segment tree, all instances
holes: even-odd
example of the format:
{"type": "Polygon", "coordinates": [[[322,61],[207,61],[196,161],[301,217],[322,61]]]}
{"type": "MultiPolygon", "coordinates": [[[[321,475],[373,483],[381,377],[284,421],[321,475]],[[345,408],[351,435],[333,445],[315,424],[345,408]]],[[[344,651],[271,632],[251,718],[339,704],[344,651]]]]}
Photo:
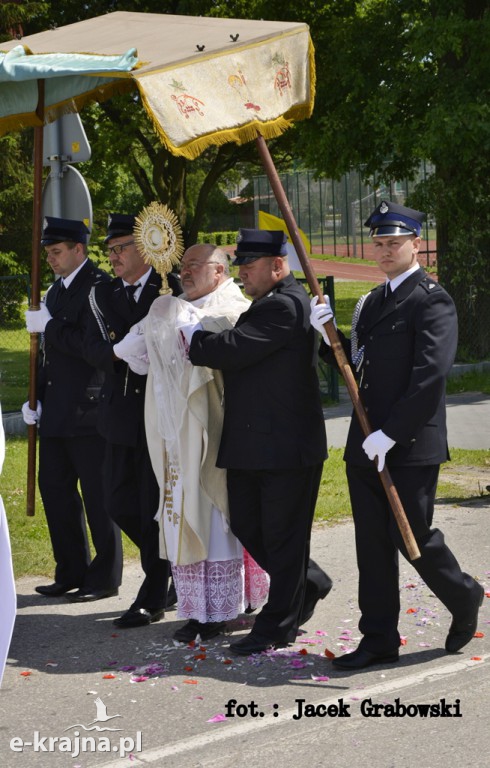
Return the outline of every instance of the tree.
{"type": "MultiPolygon", "coordinates": [[[[190,162],[167,151],[160,142],[135,91],[87,109],[82,114],[94,157],[81,169],[87,180],[96,212],[95,226],[104,228],[107,211],[121,210],[136,211],[155,199],[167,204],[177,213],[183,229],[185,245],[193,244],[204,222],[211,192],[229,173],[235,172],[253,156],[253,147],[230,144],[208,150],[197,160],[190,162]],[[195,173],[203,180],[198,189],[194,183],[188,186],[196,194],[189,196],[187,178],[195,173]]],[[[163,3],[159,0],[140,2],[128,2],[109,0],[88,0],[82,4],[75,0],[66,0],[62,3],[54,2],[44,3],[38,13],[25,26],[25,34],[58,27],[115,10],[202,15],[215,15],[216,3],[212,0],[163,3]]]]}
{"type": "MultiPolygon", "coordinates": [[[[352,168],[361,170],[366,179],[373,174],[382,181],[411,177],[422,159],[434,164],[435,171],[425,184],[420,184],[407,203],[436,216],[439,278],[455,298],[460,320],[459,356],[480,358],[490,352],[490,274],[487,266],[490,254],[490,15],[488,0],[329,0],[323,3],[305,2],[297,10],[292,4],[270,0],[261,7],[265,18],[300,19],[309,24],[316,51],[317,93],[313,118],[297,125],[285,141],[294,140],[294,152],[320,175],[336,179],[352,168]]],[[[262,10],[257,2],[256,13],[262,10]]]]}

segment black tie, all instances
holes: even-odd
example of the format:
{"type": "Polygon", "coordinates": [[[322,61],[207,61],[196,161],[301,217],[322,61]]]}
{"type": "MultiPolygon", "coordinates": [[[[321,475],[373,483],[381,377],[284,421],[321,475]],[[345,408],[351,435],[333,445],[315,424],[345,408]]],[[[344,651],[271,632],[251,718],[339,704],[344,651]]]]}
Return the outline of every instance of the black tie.
{"type": "Polygon", "coordinates": [[[138,284],[124,286],[126,287],[125,288],[129,303],[132,308],[136,306],[136,302],[134,296],[136,290],[140,287],[140,283],[136,283],[138,284]]]}
{"type": "Polygon", "coordinates": [[[390,283],[389,282],[386,284],[385,293],[385,301],[389,300],[389,299],[392,295],[393,292],[392,291],[390,283]]]}
{"type": "Polygon", "coordinates": [[[62,278],[59,279],[58,289],[55,298],[54,302],[54,306],[56,306],[59,302],[66,291],[62,278]]]}

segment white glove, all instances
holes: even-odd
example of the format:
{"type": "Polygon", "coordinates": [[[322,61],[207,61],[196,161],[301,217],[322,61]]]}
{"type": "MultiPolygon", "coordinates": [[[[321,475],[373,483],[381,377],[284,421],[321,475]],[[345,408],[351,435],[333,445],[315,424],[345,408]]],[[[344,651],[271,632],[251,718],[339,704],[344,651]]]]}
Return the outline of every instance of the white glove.
{"type": "Polygon", "coordinates": [[[385,463],[385,457],[388,451],[395,445],[395,441],[390,438],[381,430],[377,430],[369,435],[363,442],[362,447],[370,460],[374,460],[377,455],[378,459],[377,469],[379,473],[383,470],[385,463]]]}
{"type": "Polygon", "coordinates": [[[37,424],[40,420],[42,411],[42,406],[40,402],[41,401],[37,401],[37,406],[36,410],[31,409],[28,402],[24,403],[21,409],[24,422],[29,425],[33,425],[37,424]]]}
{"type": "Polygon", "coordinates": [[[311,299],[310,304],[311,309],[310,318],[310,322],[313,328],[320,332],[325,342],[329,346],[331,346],[329,339],[323,324],[332,319],[336,329],[337,326],[330,303],[328,295],[323,297],[325,302],[324,304],[318,304],[318,296],[316,296],[311,299]]]}
{"type": "Polygon", "coordinates": [[[43,333],[48,322],[52,317],[49,311],[44,303],[40,303],[39,310],[27,310],[25,313],[26,326],[29,333],[43,333]]]}
{"type": "Polygon", "coordinates": [[[125,360],[128,364],[131,370],[135,373],[141,375],[147,375],[149,371],[150,364],[149,363],[149,358],[147,354],[138,357],[130,356],[126,357],[125,360]]]}
{"type": "Polygon", "coordinates": [[[114,354],[120,359],[128,361],[128,358],[138,358],[148,353],[144,334],[139,334],[132,331],[129,331],[120,342],[115,344],[113,347],[114,354]]]}
{"type": "Polygon", "coordinates": [[[177,326],[178,329],[182,334],[184,338],[188,345],[190,345],[194,332],[198,330],[203,330],[202,324],[199,322],[194,324],[190,323],[177,326]]]}

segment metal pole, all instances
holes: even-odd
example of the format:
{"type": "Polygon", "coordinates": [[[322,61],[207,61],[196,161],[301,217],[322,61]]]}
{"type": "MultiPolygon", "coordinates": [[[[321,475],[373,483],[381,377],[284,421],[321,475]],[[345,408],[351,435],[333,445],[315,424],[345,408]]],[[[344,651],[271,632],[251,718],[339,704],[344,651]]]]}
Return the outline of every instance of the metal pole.
{"type": "MultiPolygon", "coordinates": [[[[301,263],[309,286],[314,295],[318,296],[319,301],[323,303],[323,295],[309,260],[295,220],[266,143],[263,137],[259,135],[256,140],[259,153],[288,230],[301,263]]],[[[358,387],[333,322],[329,321],[324,325],[339,368],[343,376],[358,419],[365,436],[370,435],[372,431],[364,408],[360,399],[358,387]]],[[[379,475],[387,496],[409,556],[411,560],[419,558],[420,553],[401,502],[386,465],[379,475]]]]}

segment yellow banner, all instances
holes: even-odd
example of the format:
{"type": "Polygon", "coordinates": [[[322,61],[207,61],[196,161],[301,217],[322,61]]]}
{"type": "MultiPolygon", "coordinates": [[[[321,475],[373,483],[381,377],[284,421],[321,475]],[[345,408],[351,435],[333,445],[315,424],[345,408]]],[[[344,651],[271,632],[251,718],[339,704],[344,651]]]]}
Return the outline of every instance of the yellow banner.
{"type": "MultiPolygon", "coordinates": [[[[272,230],[281,230],[285,232],[288,242],[292,244],[292,241],[286,226],[284,220],[271,214],[259,210],[258,215],[258,219],[259,229],[272,230]]],[[[303,231],[298,228],[298,231],[308,254],[311,254],[311,245],[309,240],[303,231]]]]}

